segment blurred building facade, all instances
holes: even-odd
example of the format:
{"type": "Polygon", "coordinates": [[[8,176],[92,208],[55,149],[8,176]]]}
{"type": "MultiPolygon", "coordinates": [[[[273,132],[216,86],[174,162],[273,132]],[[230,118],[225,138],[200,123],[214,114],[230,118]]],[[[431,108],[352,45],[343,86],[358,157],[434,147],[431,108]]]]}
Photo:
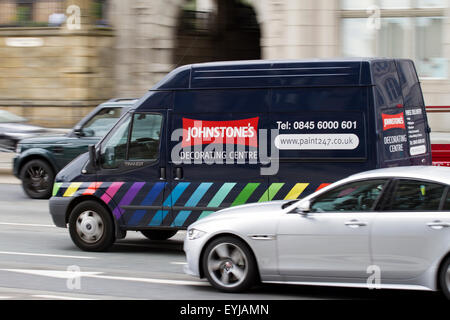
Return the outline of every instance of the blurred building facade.
{"type": "Polygon", "coordinates": [[[27,117],[33,109],[32,118],[41,123],[47,114],[58,114],[64,109],[64,124],[73,123],[96,104],[110,97],[139,97],[176,66],[191,63],[210,61],[252,59],[300,59],[348,56],[382,56],[410,58],[414,60],[420,77],[427,105],[450,105],[450,86],[448,64],[450,56],[449,0],[127,0],[0,0],[0,43],[0,108],[9,106],[27,117]],[[80,29],[69,28],[73,20],[67,10],[73,3],[81,8],[80,29]],[[17,42],[17,37],[41,39],[29,44],[17,42]],[[66,15],[67,21],[58,24],[62,13],[66,15]]]}

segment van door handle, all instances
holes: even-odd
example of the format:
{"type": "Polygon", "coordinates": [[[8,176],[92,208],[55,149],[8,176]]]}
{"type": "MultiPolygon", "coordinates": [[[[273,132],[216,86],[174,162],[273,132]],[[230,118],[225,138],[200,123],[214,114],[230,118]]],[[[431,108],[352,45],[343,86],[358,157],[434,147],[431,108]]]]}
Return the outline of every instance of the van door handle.
{"type": "Polygon", "coordinates": [[[351,228],[358,228],[363,226],[367,226],[367,222],[363,222],[355,219],[352,219],[352,220],[345,222],[345,225],[351,228]]]}
{"type": "Polygon", "coordinates": [[[166,180],[166,168],[164,167],[160,167],[160,178],[158,179],[162,180],[166,180]]]}
{"type": "Polygon", "coordinates": [[[174,180],[179,180],[183,179],[183,169],[182,167],[179,167],[175,168],[175,175],[174,180]]]}
{"type": "Polygon", "coordinates": [[[427,226],[435,230],[440,230],[444,228],[448,228],[450,227],[450,223],[443,222],[441,221],[437,220],[432,222],[427,223],[427,226]]]}

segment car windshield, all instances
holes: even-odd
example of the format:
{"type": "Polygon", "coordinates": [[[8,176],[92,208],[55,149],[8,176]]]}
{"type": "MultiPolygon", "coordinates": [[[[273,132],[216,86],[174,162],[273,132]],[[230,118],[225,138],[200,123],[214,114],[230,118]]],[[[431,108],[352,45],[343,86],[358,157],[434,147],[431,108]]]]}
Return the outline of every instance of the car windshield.
{"type": "Polygon", "coordinates": [[[0,110],[0,123],[13,123],[26,122],[26,119],[22,117],[16,115],[12,113],[5,110],[0,110]]]}
{"type": "Polygon", "coordinates": [[[85,136],[89,136],[100,137],[104,136],[114,125],[120,117],[122,113],[122,107],[110,107],[108,108],[103,108],[88,121],[84,126],[82,130],[85,136]]]}

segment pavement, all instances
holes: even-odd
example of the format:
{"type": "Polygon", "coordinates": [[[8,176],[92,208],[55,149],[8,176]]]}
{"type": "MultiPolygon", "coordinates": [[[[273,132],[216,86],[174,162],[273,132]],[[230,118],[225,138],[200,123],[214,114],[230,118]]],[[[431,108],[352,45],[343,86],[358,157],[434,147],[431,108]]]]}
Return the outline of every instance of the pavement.
{"type": "Polygon", "coordinates": [[[12,171],[12,161],[16,154],[13,152],[0,152],[0,183],[7,184],[21,184],[20,180],[13,176],[12,171]]]}

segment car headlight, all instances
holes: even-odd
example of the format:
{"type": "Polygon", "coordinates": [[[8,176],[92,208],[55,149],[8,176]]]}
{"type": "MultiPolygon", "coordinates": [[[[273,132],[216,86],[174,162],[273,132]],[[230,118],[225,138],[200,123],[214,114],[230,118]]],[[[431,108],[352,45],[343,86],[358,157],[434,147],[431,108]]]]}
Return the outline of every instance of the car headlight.
{"type": "Polygon", "coordinates": [[[20,144],[17,144],[15,152],[17,153],[21,153],[22,147],[23,146],[19,143],[20,144]]]}
{"type": "Polygon", "coordinates": [[[189,240],[194,240],[199,238],[206,234],[206,232],[193,228],[191,229],[189,229],[187,233],[187,236],[189,240]]]}

